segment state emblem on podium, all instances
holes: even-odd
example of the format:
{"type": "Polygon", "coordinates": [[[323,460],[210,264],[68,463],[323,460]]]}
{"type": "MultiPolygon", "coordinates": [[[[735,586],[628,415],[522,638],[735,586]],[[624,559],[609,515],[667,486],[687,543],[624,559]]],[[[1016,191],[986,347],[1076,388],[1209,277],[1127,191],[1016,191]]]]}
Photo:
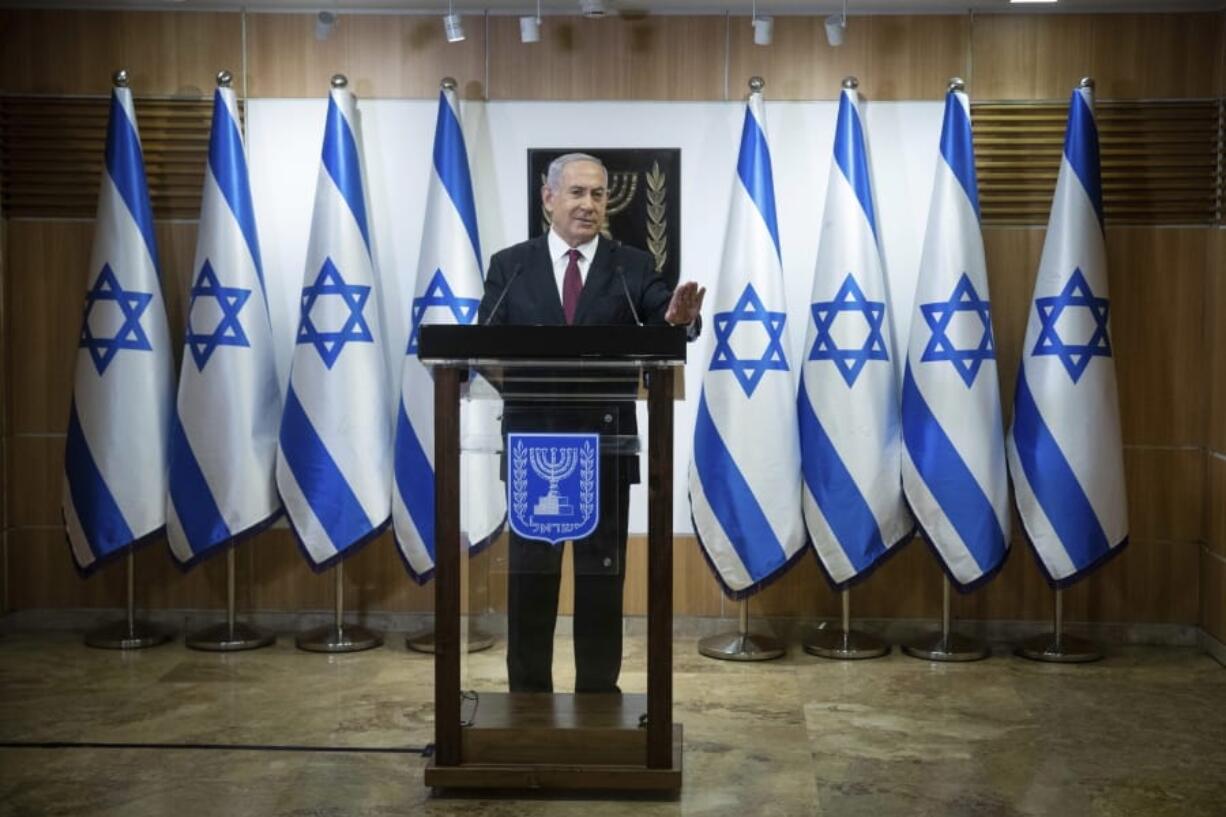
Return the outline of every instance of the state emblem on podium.
{"type": "Polygon", "coordinates": [[[521,537],[557,544],[586,537],[595,531],[599,518],[599,434],[566,434],[510,433],[507,439],[509,455],[508,505],[511,528],[521,537]]]}

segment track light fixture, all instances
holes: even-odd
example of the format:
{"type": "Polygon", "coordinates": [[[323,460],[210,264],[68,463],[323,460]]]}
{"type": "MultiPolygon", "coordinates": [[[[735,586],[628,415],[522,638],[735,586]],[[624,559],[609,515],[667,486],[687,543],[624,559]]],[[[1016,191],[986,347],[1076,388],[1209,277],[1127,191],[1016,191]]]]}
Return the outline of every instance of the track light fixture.
{"type": "Polygon", "coordinates": [[[519,18],[521,39],[521,43],[535,43],[539,41],[540,37],[541,11],[541,5],[540,0],[537,0],[536,16],[525,16],[519,18]]]}
{"type": "Polygon", "coordinates": [[[446,37],[449,43],[454,43],[461,42],[465,40],[461,17],[454,12],[454,6],[453,1],[449,0],[448,9],[448,13],[443,17],[446,37]]]}
{"type": "Polygon", "coordinates": [[[754,0],[752,8],[752,15],[751,22],[753,29],[753,40],[756,45],[771,45],[773,37],[773,17],[769,16],[758,16],[756,9],[756,0],[754,0]]]}
{"type": "Polygon", "coordinates": [[[319,11],[316,17],[315,24],[315,39],[318,41],[324,41],[328,39],[337,21],[337,16],[334,12],[328,11],[319,11]]]}
{"type": "Polygon", "coordinates": [[[833,14],[827,17],[825,21],[825,26],[827,39],[830,46],[835,47],[840,46],[843,42],[847,24],[847,2],[844,0],[842,13],[837,14],[833,14]]]}

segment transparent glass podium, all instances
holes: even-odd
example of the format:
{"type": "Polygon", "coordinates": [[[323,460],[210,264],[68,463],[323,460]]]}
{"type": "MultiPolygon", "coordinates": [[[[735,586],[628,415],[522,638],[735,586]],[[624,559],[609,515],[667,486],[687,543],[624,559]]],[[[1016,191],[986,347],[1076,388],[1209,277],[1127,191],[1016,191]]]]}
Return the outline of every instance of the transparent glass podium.
{"type": "Polygon", "coordinates": [[[687,348],[684,328],[627,326],[438,326],[422,327],[419,357],[433,371],[435,390],[435,747],[424,782],[434,788],[484,788],[680,790],[683,729],[672,721],[672,581],[673,403],[687,348]],[[462,629],[469,623],[472,595],[464,585],[468,537],[461,514],[462,471],[471,473],[482,457],[496,457],[506,504],[507,532],[486,579],[495,597],[505,592],[506,630],[505,671],[485,657],[479,670],[468,666],[462,629]],[[645,685],[639,672],[629,683],[621,674],[629,485],[641,478],[647,488],[645,685]],[[500,419],[486,435],[461,433],[461,406],[487,398],[501,400],[500,419]],[[573,590],[569,632],[558,619],[559,586],[573,590]],[[648,428],[637,428],[635,403],[646,399],[648,428]]]}

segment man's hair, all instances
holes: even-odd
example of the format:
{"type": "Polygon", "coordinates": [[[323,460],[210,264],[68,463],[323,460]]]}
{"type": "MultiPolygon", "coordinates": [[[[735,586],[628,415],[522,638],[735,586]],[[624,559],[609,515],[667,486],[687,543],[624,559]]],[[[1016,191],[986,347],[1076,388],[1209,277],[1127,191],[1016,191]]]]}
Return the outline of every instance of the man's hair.
{"type": "Polygon", "coordinates": [[[561,179],[565,167],[571,163],[583,161],[597,164],[604,173],[607,185],[608,177],[608,171],[600,160],[588,154],[575,152],[559,156],[552,161],[548,168],[545,186],[555,194],[559,191],[561,179]]]}

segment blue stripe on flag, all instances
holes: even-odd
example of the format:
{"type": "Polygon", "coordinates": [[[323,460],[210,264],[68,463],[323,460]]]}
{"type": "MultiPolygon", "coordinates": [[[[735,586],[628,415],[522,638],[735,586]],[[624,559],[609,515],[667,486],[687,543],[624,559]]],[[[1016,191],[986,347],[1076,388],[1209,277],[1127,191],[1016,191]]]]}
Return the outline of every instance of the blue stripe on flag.
{"type": "Polygon", "coordinates": [[[1005,548],[1005,538],[993,505],[930,409],[915,382],[909,363],[905,371],[902,404],[903,435],[912,460],[928,488],[955,529],[982,573],[994,569],[1005,548]]]}
{"type": "Polygon", "coordinates": [[[841,94],[837,116],[834,149],[834,158],[853,190],[862,207],[874,236],[876,236],[875,212],[873,202],[865,142],[861,122],[855,107],[851,102],[847,91],[841,94]]]}
{"type": "Polygon", "coordinates": [[[263,272],[242,138],[237,122],[232,118],[221,91],[215,91],[213,120],[210,138],[208,163],[218,186],[233,214],[244,237],[262,286],[264,285],[263,272]]]}
{"type": "Polygon", "coordinates": [[[312,425],[292,387],[287,394],[280,434],[281,451],[299,487],[335,548],[340,551],[357,542],[374,527],[346,480],[312,425]]]}
{"type": "Polygon", "coordinates": [[[1030,389],[1023,368],[1019,373],[1016,392],[1013,432],[1015,447],[1031,489],[1078,572],[1092,566],[1110,552],[1110,545],[1091,504],[1073,470],[1041,415],[1030,389]]]}
{"type": "Polygon", "coordinates": [[[360,164],[355,139],[348,122],[333,98],[329,97],[329,102],[322,155],[323,164],[347,203],[357,223],[368,251],[370,246],[360,164]]]}
{"type": "Polygon", "coordinates": [[[972,205],[977,218],[981,215],[978,196],[971,123],[965,109],[955,92],[949,92],[946,98],[945,113],[941,136],[940,147],[941,154],[964,190],[972,205]]]}
{"type": "Polygon", "coordinates": [[[153,220],[144,170],[141,145],[137,132],[124,107],[120,102],[117,93],[112,92],[105,155],[107,172],[142,234],[155,269],[159,266],[153,220]]]}
{"type": "Polygon", "coordinates": [[[786,564],[784,550],[731,453],[727,448],[710,414],[704,392],[701,398],[695,423],[694,460],[708,503],[755,585],[786,564]]]}
{"type": "Polygon", "coordinates": [[[73,507],[92,552],[99,561],[134,542],[134,536],[104,478],[96,464],[82,430],[74,400],[71,405],[66,442],[65,468],[73,507]]]}
{"type": "MultiPolygon", "coordinates": [[[[435,498],[433,469],[410,423],[402,402],[399,409],[394,462],[396,489],[405,505],[432,561],[435,559],[435,498]]],[[[419,582],[427,578],[429,574],[417,574],[405,560],[409,570],[419,582]]]]}
{"type": "Polygon", "coordinates": [[[751,109],[747,107],[745,117],[737,167],[738,176],[761,215],[775,246],[777,257],[781,258],[773,183],[773,177],[770,153],[766,137],[752,113],[751,109]]]}
{"type": "Polygon", "coordinates": [[[447,191],[466,229],[479,265],[482,261],[473,193],[462,128],[444,94],[440,92],[440,100],[433,151],[433,160],[436,171],[444,187],[447,191]]]}
{"type": "Polygon", "coordinates": [[[169,480],[171,500],[193,554],[199,556],[204,551],[229,539],[231,532],[221,513],[205,476],[196,458],[184,431],[177,410],[172,415],[170,445],[170,471],[169,480]]]}
{"type": "Polygon", "coordinates": [[[876,518],[817,417],[802,381],[798,396],[798,415],[804,479],[838,542],[857,574],[862,573],[888,552],[876,518]]]}
{"type": "Polygon", "coordinates": [[[1070,103],[1064,150],[1064,154],[1093,204],[1101,228],[1104,224],[1098,134],[1094,114],[1080,91],[1074,90],[1070,103]]]}

